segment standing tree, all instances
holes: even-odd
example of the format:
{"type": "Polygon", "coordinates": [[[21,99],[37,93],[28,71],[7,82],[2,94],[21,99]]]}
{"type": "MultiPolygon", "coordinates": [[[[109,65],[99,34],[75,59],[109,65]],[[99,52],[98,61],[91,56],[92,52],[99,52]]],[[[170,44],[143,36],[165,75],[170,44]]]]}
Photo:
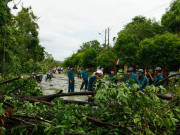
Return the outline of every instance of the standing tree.
{"type": "Polygon", "coordinates": [[[136,45],[138,39],[137,38],[135,35],[127,34],[126,34],[122,32],[120,32],[114,47],[113,48],[119,59],[120,57],[121,61],[122,61],[126,62],[123,64],[127,64],[131,66],[137,65],[136,64],[138,60],[137,57],[137,52],[138,48],[137,43],[136,45]]]}
{"type": "Polygon", "coordinates": [[[115,61],[116,57],[116,54],[112,52],[114,51],[110,50],[108,51],[107,51],[103,53],[100,54],[97,58],[97,63],[99,66],[108,67],[115,65],[114,59],[115,61]]]}
{"type": "Polygon", "coordinates": [[[82,46],[79,47],[81,48],[77,51],[80,52],[84,52],[89,49],[91,48],[97,51],[101,51],[102,48],[100,44],[97,40],[94,40],[90,41],[85,43],[84,42],[82,46]]]}
{"type": "Polygon", "coordinates": [[[170,6],[168,10],[166,12],[162,17],[162,18],[161,22],[164,27],[167,31],[179,34],[180,32],[180,0],[173,0],[173,1],[170,6]]]}
{"type": "Polygon", "coordinates": [[[138,47],[140,42],[146,38],[150,38],[153,37],[157,34],[162,34],[163,32],[162,28],[159,23],[155,21],[150,19],[146,19],[145,17],[141,16],[137,16],[132,19],[132,22],[128,23],[124,28],[123,30],[119,32],[118,37],[116,41],[115,46],[113,47],[119,59],[120,57],[121,61],[124,61],[124,64],[128,64],[130,66],[134,66],[139,63],[137,52],[139,47],[138,47]]]}
{"type": "Polygon", "coordinates": [[[82,65],[84,67],[90,67],[88,68],[96,67],[97,59],[96,60],[97,52],[93,49],[88,49],[83,55],[81,60],[82,62],[81,66],[82,65]]]}
{"type": "Polygon", "coordinates": [[[178,67],[180,64],[180,39],[177,35],[169,34],[168,33],[163,35],[158,35],[151,39],[146,39],[140,43],[139,57],[141,62],[141,65],[146,66],[158,66],[166,68],[167,70],[173,67],[178,67]]]}

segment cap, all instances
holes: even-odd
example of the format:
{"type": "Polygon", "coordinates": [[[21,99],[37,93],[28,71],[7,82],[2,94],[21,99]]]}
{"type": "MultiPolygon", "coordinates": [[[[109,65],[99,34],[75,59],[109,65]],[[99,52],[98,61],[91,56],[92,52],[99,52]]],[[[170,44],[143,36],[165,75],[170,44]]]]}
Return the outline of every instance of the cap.
{"type": "Polygon", "coordinates": [[[143,69],[139,69],[137,72],[139,73],[137,74],[144,73],[144,70],[143,69]]]}

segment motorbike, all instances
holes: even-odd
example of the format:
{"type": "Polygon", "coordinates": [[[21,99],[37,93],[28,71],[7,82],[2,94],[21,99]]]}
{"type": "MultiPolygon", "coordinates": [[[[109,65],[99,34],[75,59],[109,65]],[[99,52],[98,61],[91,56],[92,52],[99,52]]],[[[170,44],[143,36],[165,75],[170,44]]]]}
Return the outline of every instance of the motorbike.
{"type": "Polygon", "coordinates": [[[53,73],[52,72],[48,72],[45,78],[45,81],[49,80],[50,82],[53,76],[53,73]]]}
{"type": "Polygon", "coordinates": [[[58,69],[58,73],[61,74],[62,70],[60,69],[58,69]]]}
{"type": "Polygon", "coordinates": [[[53,73],[56,73],[56,71],[57,70],[53,69],[53,73]]]}
{"type": "Polygon", "coordinates": [[[43,75],[39,74],[40,75],[37,75],[33,72],[31,76],[31,77],[35,79],[37,83],[40,83],[42,81],[43,75]]]}

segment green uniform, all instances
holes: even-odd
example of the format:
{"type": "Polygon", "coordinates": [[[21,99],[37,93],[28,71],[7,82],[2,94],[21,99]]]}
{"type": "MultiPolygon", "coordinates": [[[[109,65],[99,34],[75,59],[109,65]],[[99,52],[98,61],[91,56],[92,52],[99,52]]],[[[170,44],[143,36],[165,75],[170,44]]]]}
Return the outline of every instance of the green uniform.
{"type": "MultiPolygon", "coordinates": [[[[96,78],[96,76],[92,76],[89,78],[88,87],[88,91],[93,91],[93,88],[95,84],[96,78]]],[[[93,98],[88,98],[88,102],[94,102],[93,98]]]]}
{"type": "Polygon", "coordinates": [[[130,73],[132,74],[130,76],[126,75],[124,82],[124,83],[128,83],[128,87],[129,85],[131,88],[133,83],[137,83],[137,79],[134,73],[130,73]]]}
{"type": "MultiPolygon", "coordinates": [[[[154,81],[154,85],[163,80],[164,79],[162,75],[157,75],[159,76],[156,76],[154,81]]],[[[162,81],[161,83],[156,86],[160,87],[158,86],[163,85],[163,83],[162,81]]]]}
{"type": "Polygon", "coordinates": [[[117,81],[116,76],[115,74],[112,75],[111,73],[110,76],[111,83],[116,83],[117,85],[117,81]]]}
{"type": "Polygon", "coordinates": [[[80,90],[82,90],[85,84],[85,90],[87,90],[88,80],[88,72],[84,71],[83,70],[82,75],[84,81],[82,83],[80,90]]]}
{"type": "Polygon", "coordinates": [[[147,86],[149,86],[149,82],[148,78],[143,75],[141,76],[139,76],[137,80],[139,88],[141,91],[147,86]]]}
{"type": "Polygon", "coordinates": [[[68,92],[74,92],[74,71],[71,70],[71,68],[68,72],[68,81],[69,83],[68,92]],[[70,85],[70,81],[71,79],[71,83],[70,85]]]}

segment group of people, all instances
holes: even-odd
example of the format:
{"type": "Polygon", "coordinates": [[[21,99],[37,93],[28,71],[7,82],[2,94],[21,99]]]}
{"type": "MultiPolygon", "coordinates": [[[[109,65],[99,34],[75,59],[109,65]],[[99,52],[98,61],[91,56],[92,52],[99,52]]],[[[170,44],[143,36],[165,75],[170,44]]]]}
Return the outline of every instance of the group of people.
{"type": "Polygon", "coordinates": [[[138,90],[144,91],[143,90],[145,87],[154,84],[152,85],[158,86],[163,85],[163,82],[160,82],[164,79],[162,75],[161,74],[162,69],[160,67],[156,67],[155,69],[155,73],[154,75],[153,70],[152,68],[148,68],[148,70],[145,76],[144,71],[143,69],[139,69],[137,72],[137,75],[133,73],[133,68],[131,67],[129,68],[128,68],[127,72],[127,76],[126,76],[124,81],[126,84],[127,82],[130,87],[131,87],[133,83],[137,83],[138,85],[138,90]]]}
{"type": "MultiPolygon", "coordinates": [[[[88,68],[84,68],[86,69],[82,72],[82,84],[80,88],[80,92],[83,88],[85,84],[85,90],[92,91],[93,91],[93,88],[95,87],[93,87],[95,83],[93,83],[97,80],[101,79],[101,78],[103,74],[104,73],[100,70],[97,70],[95,74],[95,75],[90,77],[88,81],[88,68]]],[[[75,84],[74,75],[74,71],[75,67],[73,66],[71,66],[68,72],[68,80],[69,84],[68,88],[68,92],[74,92],[74,82],[75,84]]],[[[88,102],[93,102],[93,95],[88,95],[88,102]]]]}
{"type": "MultiPolygon", "coordinates": [[[[157,86],[163,85],[163,82],[160,81],[163,80],[163,76],[161,74],[161,70],[163,70],[159,67],[156,67],[155,70],[155,74],[153,73],[153,69],[151,68],[148,69],[146,76],[145,77],[144,71],[143,69],[139,69],[137,72],[137,76],[133,71],[133,68],[131,67],[127,69],[127,75],[125,78],[124,83],[128,84],[131,88],[133,83],[137,83],[138,85],[138,90],[144,91],[143,90],[145,87],[153,84],[157,86]]],[[[82,84],[80,88],[80,92],[83,88],[85,84],[85,90],[92,91],[93,91],[94,85],[97,80],[101,79],[101,78],[103,74],[102,70],[98,69],[95,73],[95,75],[90,77],[88,81],[88,68],[84,68],[86,69],[82,72],[82,84]]],[[[68,92],[74,92],[75,81],[74,78],[74,72],[75,66],[71,66],[68,72],[68,81],[69,85],[68,88],[68,92]]],[[[117,78],[114,72],[114,70],[111,70],[110,75],[110,81],[117,84],[117,78]]],[[[89,102],[93,102],[93,95],[88,95],[88,100],[89,102]]],[[[100,87],[99,85],[98,87],[100,87]]]]}
{"type": "MultiPolygon", "coordinates": [[[[88,72],[88,68],[84,68],[86,69],[82,72],[82,84],[80,88],[80,92],[83,88],[85,84],[85,90],[92,91],[93,84],[95,80],[99,80],[103,74],[104,73],[100,70],[97,70],[95,74],[95,76],[91,76],[88,81],[88,75],[89,77],[88,72]]],[[[75,84],[74,75],[74,71],[75,67],[73,66],[71,66],[68,72],[68,81],[69,83],[68,92],[74,92],[74,82],[75,84]]]]}

